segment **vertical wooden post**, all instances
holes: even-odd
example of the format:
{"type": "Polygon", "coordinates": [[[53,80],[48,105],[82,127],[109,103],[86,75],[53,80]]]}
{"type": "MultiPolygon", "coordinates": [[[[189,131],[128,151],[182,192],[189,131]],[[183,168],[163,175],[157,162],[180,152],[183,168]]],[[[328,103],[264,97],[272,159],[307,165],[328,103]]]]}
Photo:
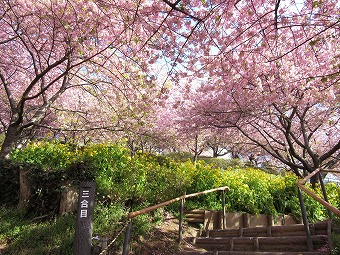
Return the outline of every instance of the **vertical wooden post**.
{"type": "Polygon", "coordinates": [[[76,231],[74,245],[74,255],[90,255],[92,246],[92,236],[93,218],[94,208],[95,186],[95,182],[81,182],[79,188],[78,207],[77,216],[76,231]]]}
{"type": "Polygon", "coordinates": [[[225,198],[225,190],[222,190],[222,210],[223,224],[222,229],[226,229],[226,213],[225,198]]]}
{"type": "Polygon", "coordinates": [[[108,240],[109,239],[106,238],[102,239],[101,247],[102,253],[101,251],[100,255],[107,255],[107,246],[108,240]]]}
{"type": "Polygon", "coordinates": [[[183,226],[183,222],[184,206],[184,199],[181,199],[180,210],[179,226],[179,234],[178,243],[181,243],[182,242],[183,226]]]}
{"type": "Polygon", "coordinates": [[[128,224],[127,229],[125,234],[125,238],[124,242],[123,251],[122,255],[128,255],[129,251],[129,245],[131,234],[132,223],[132,219],[131,218],[128,224]]]}
{"type": "MultiPolygon", "coordinates": [[[[319,180],[323,195],[325,201],[328,202],[329,202],[327,194],[324,183],[322,177],[321,173],[319,171],[318,176],[319,180]]],[[[330,218],[332,218],[332,214],[331,210],[327,209],[329,217],[330,218]]]]}
{"type": "Polygon", "coordinates": [[[303,222],[304,225],[307,238],[307,244],[309,251],[313,251],[314,249],[311,234],[309,227],[309,223],[308,222],[306,210],[303,198],[302,193],[299,187],[298,190],[298,195],[301,209],[303,222]]]}
{"type": "Polygon", "coordinates": [[[29,204],[29,200],[31,195],[31,189],[28,176],[29,172],[29,170],[24,169],[20,169],[19,172],[20,191],[19,195],[19,199],[18,208],[21,209],[27,209],[27,208],[29,204]]]}

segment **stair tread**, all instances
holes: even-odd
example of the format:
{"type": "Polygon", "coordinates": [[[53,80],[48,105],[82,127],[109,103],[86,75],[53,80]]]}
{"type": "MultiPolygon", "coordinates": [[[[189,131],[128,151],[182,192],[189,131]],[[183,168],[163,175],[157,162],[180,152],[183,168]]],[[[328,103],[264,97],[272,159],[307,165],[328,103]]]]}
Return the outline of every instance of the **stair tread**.
{"type": "MultiPolygon", "coordinates": [[[[330,253],[324,252],[320,252],[316,251],[312,252],[261,252],[243,251],[220,251],[219,250],[218,255],[325,255],[330,253]]],[[[189,251],[187,252],[181,252],[181,254],[186,255],[215,255],[214,252],[210,251],[189,251]]]]}
{"type": "MultiPolygon", "coordinates": [[[[271,228],[272,230],[287,229],[291,229],[289,228],[296,229],[300,229],[298,228],[304,229],[304,224],[294,224],[290,225],[282,225],[266,226],[262,226],[246,228],[241,228],[245,231],[250,230],[264,230],[268,228],[271,228]]],[[[327,228],[328,223],[326,222],[319,222],[315,223],[309,223],[310,227],[313,227],[319,229],[327,228]]],[[[232,231],[239,230],[236,228],[232,228],[234,229],[218,229],[210,230],[211,232],[228,231],[232,231]]]]}
{"type": "Polygon", "coordinates": [[[327,227],[328,226],[327,222],[321,222],[319,223],[310,224],[313,244],[316,250],[312,252],[308,251],[307,242],[304,226],[303,224],[298,224],[286,226],[276,226],[260,227],[220,230],[210,230],[207,232],[208,236],[195,237],[195,243],[198,250],[187,251],[180,254],[193,255],[325,255],[331,253],[319,251],[317,249],[326,248],[328,242],[327,227]]]}
{"type": "MultiPolygon", "coordinates": [[[[246,237],[224,238],[196,238],[196,246],[204,249],[210,251],[215,251],[228,250],[232,251],[255,252],[255,251],[262,252],[268,252],[273,254],[281,252],[298,252],[302,253],[308,251],[307,240],[306,236],[293,237],[246,237]]],[[[328,240],[328,237],[324,235],[318,236],[312,236],[313,243],[315,248],[319,248],[325,246],[328,240]]]]}
{"type": "MultiPolygon", "coordinates": [[[[218,229],[209,231],[209,237],[228,236],[230,237],[235,236],[240,236],[240,235],[245,237],[249,236],[265,236],[263,237],[270,236],[299,236],[304,235],[305,229],[303,224],[294,224],[296,225],[281,226],[277,226],[257,227],[251,228],[229,229],[218,229]]],[[[327,223],[323,222],[320,223],[310,224],[311,233],[314,237],[314,235],[327,235],[327,223]]]]}
{"type": "MultiPolygon", "coordinates": [[[[229,237],[225,237],[221,236],[223,237],[197,237],[196,240],[227,240],[232,239],[237,240],[235,239],[244,240],[251,240],[255,239],[264,240],[304,240],[308,237],[304,236],[260,236],[258,237],[254,236],[238,237],[240,236],[229,237]]],[[[326,235],[316,235],[312,236],[312,239],[316,239],[314,240],[325,238],[328,236],[326,235]]]]}

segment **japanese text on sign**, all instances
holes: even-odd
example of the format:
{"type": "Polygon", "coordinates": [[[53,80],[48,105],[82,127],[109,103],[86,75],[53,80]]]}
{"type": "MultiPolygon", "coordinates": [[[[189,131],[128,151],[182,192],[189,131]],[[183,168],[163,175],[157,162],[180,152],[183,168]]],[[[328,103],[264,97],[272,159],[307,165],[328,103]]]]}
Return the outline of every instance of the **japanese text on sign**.
{"type": "Polygon", "coordinates": [[[82,199],[80,203],[81,210],[80,211],[80,218],[87,218],[88,214],[88,211],[89,201],[84,198],[89,198],[89,195],[90,191],[88,190],[83,190],[81,196],[82,199]]]}

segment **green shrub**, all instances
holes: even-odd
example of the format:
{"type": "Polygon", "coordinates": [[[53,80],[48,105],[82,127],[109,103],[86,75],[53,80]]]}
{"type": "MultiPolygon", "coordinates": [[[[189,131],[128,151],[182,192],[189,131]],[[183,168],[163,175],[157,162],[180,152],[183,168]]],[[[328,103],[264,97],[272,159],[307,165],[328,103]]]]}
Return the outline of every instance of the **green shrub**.
{"type": "Polygon", "coordinates": [[[19,200],[19,172],[22,165],[14,164],[11,161],[7,160],[0,159],[0,185],[1,189],[0,196],[0,204],[13,205],[17,205],[19,200]]]}
{"type": "Polygon", "coordinates": [[[149,203],[153,204],[161,202],[183,195],[186,191],[187,187],[192,183],[191,172],[195,171],[193,164],[189,161],[181,162],[177,162],[169,158],[162,156],[157,156],[157,157],[150,155],[143,154],[145,155],[139,155],[135,160],[137,161],[140,168],[143,169],[145,176],[145,180],[143,194],[146,199],[149,203]]]}
{"type": "Polygon", "coordinates": [[[210,165],[214,168],[219,168],[224,170],[232,168],[245,168],[246,166],[246,162],[241,160],[242,159],[233,159],[215,158],[205,158],[201,160],[210,165]]]}
{"type": "MultiPolygon", "coordinates": [[[[200,192],[205,190],[209,190],[220,186],[218,182],[219,181],[221,172],[220,169],[213,168],[212,166],[204,164],[204,161],[199,161],[194,165],[194,169],[191,170],[189,174],[191,181],[187,187],[186,192],[188,194],[200,192]]],[[[219,198],[219,194],[215,192],[210,193],[191,198],[189,203],[190,207],[194,207],[204,209],[216,209],[220,208],[221,203],[219,198]]]]}
{"type": "MultiPolygon", "coordinates": [[[[321,220],[328,218],[328,213],[327,209],[314,199],[306,194],[304,192],[303,194],[306,206],[307,214],[308,219],[312,222],[313,222],[321,220]]],[[[325,186],[325,187],[329,203],[338,208],[340,196],[339,195],[340,188],[335,184],[334,183],[330,183],[326,185],[325,186]]],[[[312,190],[318,197],[323,198],[323,194],[319,184],[317,184],[315,189],[313,190],[312,185],[308,183],[306,185],[308,189],[312,190]]]]}
{"type": "Polygon", "coordinates": [[[68,167],[72,162],[76,161],[78,157],[78,153],[81,153],[80,147],[70,144],[63,144],[57,141],[52,142],[37,142],[31,143],[23,149],[18,149],[14,150],[11,154],[11,159],[15,162],[24,162],[30,164],[36,165],[44,169],[64,169],[68,167]]]}
{"type": "MultiPolygon", "coordinates": [[[[274,205],[274,199],[271,193],[270,185],[271,181],[274,177],[267,174],[260,170],[254,169],[249,167],[242,169],[228,169],[224,171],[222,175],[221,182],[222,186],[228,186],[230,189],[230,191],[226,193],[226,204],[229,211],[241,211],[253,214],[257,214],[261,213],[266,214],[275,214],[277,213],[276,209],[274,205]]],[[[279,178],[278,176],[275,178],[279,178]]]]}
{"type": "Polygon", "coordinates": [[[94,235],[97,235],[103,237],[108,237],[112,236],[113,232],[124,224],[123,220],[126,220],[125,215],[126,217],[127,213],[126,208],[125,209],[122,205],[116,204],[112,204],[108,205],[99,202],[95,204],[93,231],[94,235]]]}
{"type": "MultiPolygon", "coordinates": [[[[33,207],[45,213],[49,211],[56,212],[61,189],[66,185],[76,185],[83,180],[96,180],[96,201],[109,205],[113,203],[125,206],[153,205],[179,196],[224,186],[230,186],[230,191],[226,193],[226,203],[228,211],[241,211],[253,214],[276,214],[280,213],[291,214],[300,217],[300,209],[297,197],[297,178],[294,174],[284,173],[280,175],[268,174],[261,170],[246,166],[239,163],[234,165],[222,164],[217,159],[210,162],[198,161],[195,165],[189,160],[178,161],[173,158],[140,153],[131,158],[129,150],[120,144],[92,144],[82,147],[57,143],[40,143],[32,144],[20,151],[16,150],[12,155],[14,162],[29,162],[41,166],[42,170],[36,169],[31,174],[32,185],[34,189],[33,207]]],[[[219,192],[188,199],[187,207],[207,209],[221,209],[221,196],[219,192]]],[[[308,215],[312,221],[323,219],[326,211],[320,205],[306,195],[305,199],[308,215]]],[[[336,206],[340,206],[339,190],[337,186],[327,185],[330,199],[336,206]]],[[[178,208],[175,205],[168,208],[178,208]]]]}
{"type": "Polygon", "coordinates": [[[285,173],[279,176],[275,175],[271,175],[269,182],[269,187],[268,187],[273,198],[274,207],[276,208],[277,212],[285,214],[290,214],[296,211],[296,206],[298,202],[297,191],[297,183],[298,179],[296,175],[289,173],[285,173]]]}
{"type": "Polygon", "coordinates": [[[132,195],[133,191],[133,187],[131,187],[131,182],[134,178],[135,173],[132,172],[131,165],[131,159],[129,150],[122,146],[109,144],[105,145],[101,144],[95,144],[84,147],[80,160],[87,163],[88,171],[93,172],[96,183],[97,196],[99,200],[109,202],[119,202],[128,200],[132,195]]]}
{"type": "Polygon", "coordinates": [[[167,157],[174,159],[176,161],[185,162],[192,159],[192,157],[193,157],[191,153],[187,152],[171,152],[167,154],[167,157]]]}

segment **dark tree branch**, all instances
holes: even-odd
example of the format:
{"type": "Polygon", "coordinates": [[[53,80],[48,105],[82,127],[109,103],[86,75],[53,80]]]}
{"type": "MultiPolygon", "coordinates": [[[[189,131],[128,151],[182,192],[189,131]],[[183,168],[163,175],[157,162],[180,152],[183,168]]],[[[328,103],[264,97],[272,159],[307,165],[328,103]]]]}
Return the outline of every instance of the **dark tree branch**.
{"type": "Polygon", "coordinates": [[[276,0],[275,9],[275,28],[278,29],[278,11],[280,3],[281,0],[276,0]]]}

